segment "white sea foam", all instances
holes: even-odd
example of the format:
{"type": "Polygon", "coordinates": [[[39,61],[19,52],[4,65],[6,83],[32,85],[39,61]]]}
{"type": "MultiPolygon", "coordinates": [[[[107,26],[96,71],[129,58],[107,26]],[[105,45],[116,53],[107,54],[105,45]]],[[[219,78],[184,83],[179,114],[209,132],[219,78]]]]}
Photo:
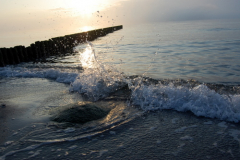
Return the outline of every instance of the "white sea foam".
{"type": "Polygon", "coordinates": [[[163,109],[171,109],[184,112],[186,111],[190,111],[198,116],[203,116],[212,118],[216,118],[229,121],[238,122],[240,121],[240,95],[221,95],[212,90],[210,90],[207,86],[203,85],[199,85],[193,88],[190,88],[182,86],[177,87],[172,84],[166,85],[159,84],[155,85],[144,85],[139,79],[139,81],[129,85],[132,91],[132,95],[131,99],[134,105],[139,105],[143,110],[147,111],[163,109]]]}
{"type": "Polygon", "coordinates": [[[80,61],[83,67],[84,67],[84,71],[78,75],[78,76],[71,85],[71,91],[80,92],[78,93],[84,94],[88,97],[91,98],[96,101],[109,95],[109,93],[113,92],[117,90],[125,85],[123,75],[118,72],[120,71],[117,70],[112,66],[102,64],[96,60],[94,49],[93,49],[91,44],[89,43],[88,47],[86,48],[84,52],[80,53],[80,57],[81,57],[80,61]]]}
{"type": "Polygon", "coordinates": [[[58,82],[65,83],[69,83],[73,82],[78,75],[78,73],[71,70],[64,70],[56,68],[29,68],[19,67],[15,67],[9,66],[11,67],[5,67],[1,68],[0,72],[0,76],[5,77],[14,77],[33,78],[46,78],[55,80],[58,82]]]}
{"type": "Polygon", "coordinates": [[[108,97],[109,93],[113,92],[122,87],[126,84],[121,80],[123,78],[117,74],[114,73],[116,72],[102,72],[95,69],[85,69],[84,72],[79,74],[78,76],[71,85],[71,86],[70,90],[73,91],[78,92],[82,94],[84,94],[96,101],[102,98],[108,97]]]}

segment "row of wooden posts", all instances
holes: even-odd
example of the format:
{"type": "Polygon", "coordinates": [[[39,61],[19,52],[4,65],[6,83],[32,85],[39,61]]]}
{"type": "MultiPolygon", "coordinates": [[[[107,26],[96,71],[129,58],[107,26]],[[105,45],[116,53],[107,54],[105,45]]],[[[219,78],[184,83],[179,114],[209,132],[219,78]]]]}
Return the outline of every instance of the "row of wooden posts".
{"type": "Polygon", "coordinates": [[[100,29],[85,32],[68,35],[67,35],[60,37],[52,38],[48,40],[44,41],[38,41],[34,43],[27,47],[23,46],[17,46],[9,48],[0,48],[0,67],[3,67],[7,65],[12,65],[17,64],[23,62],[28,62],[32,61],[34,62],[45,61],[47,57],[54,56],[63,56],[70,53],[73,53],[73,48],[79,44],[81,43],[85,43],[87,41],[92,41],[100,37],[104,36],[117,30],[119,30],[123,28],[122,24],[121,26],[117,26],[100,29]]]}

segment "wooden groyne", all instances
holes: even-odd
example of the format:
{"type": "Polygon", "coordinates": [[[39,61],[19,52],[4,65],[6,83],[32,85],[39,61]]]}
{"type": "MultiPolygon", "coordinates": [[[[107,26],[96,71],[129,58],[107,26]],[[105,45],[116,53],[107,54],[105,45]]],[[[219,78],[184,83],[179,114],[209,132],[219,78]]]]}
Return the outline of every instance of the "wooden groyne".
{"type": "Polygon", "coordinates": [[[29,46],[28,47],[22,46],[17,46],[9,48],[0,48],[0,67],[5,67],[3,66],[17,64],[22,62],[26,62],[35,61],[33,62],[43,61],[47,58],[51,56],[63,56],[70,53],[73,53],[73,48],[79,44],[81,43],[85,43],[87,41],[92,41],[98,38],[98,37],[102,37],[108,34],[121,29],[124,27],[121,25],[117,26],[100,29],[79,33],[52,38],[48,40],[42,41],[37,41],[29,46]]]}

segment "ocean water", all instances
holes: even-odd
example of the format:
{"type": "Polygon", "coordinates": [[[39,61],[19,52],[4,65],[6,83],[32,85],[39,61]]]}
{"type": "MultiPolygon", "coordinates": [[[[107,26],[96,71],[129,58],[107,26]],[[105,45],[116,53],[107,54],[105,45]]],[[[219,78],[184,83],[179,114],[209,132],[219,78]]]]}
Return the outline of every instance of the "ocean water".
{"type": "Polygon", "coordinates": [[[62,57],[50,57],[46,63],[25,63],[0,68],[0,76],[1,130],[2,134],[0,150],[0,160],[7,159],[75,159],[126,159],[184,159],[188,158],[207,159],[240,159],[240,141],[239,137],[240,105],[240,20],[209,20],[204,21],[170,22],[124,26],[122,30],[115,32],[91,42],[80,44],[75,49],[75,54],[62,57]],[[82,125],[57,123],[49,120],[52,115],[61,111],[65,106],[74,103],[79,103],[83,104],[90,103],[103,108],[111,110],[107,116],[99,120],[92,121],[82,125]]]}

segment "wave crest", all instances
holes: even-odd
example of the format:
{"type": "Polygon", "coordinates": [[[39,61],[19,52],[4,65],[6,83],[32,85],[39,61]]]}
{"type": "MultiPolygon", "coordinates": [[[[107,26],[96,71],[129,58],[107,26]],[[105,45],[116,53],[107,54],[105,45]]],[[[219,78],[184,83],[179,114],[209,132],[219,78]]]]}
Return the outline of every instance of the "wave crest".
{"type": "Polygon", "coordinates": [[[152,85],[146,85],[141,83],[137,85],[132,87],[132,93],[131,100],[134,105],[140,106],[142,110],[148,111],[152,111],[162,109],[171,109],[183,112],[190,111],[198,116],[202,116],[212,118],[217,118],[221,120],[225,120],[235,122],[240,122],[240,95],[221,95],[210,89],[205,85],[202,84],[195,87],[191,88],[184,86],[176,86],[172,83],[165,85],[160,84],[152,85]]]}

